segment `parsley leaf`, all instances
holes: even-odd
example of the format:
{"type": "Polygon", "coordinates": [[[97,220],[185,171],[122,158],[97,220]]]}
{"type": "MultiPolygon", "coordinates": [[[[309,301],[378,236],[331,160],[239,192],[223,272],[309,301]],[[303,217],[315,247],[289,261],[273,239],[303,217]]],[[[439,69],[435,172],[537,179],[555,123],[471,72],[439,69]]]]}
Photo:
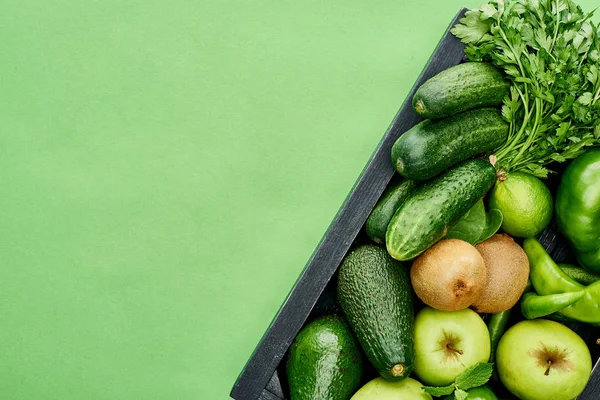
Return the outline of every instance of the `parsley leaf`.
{"type": "Polygon", "coordinates": [[[461,23],[452,28],[451,33],[457,37],[462,39],[463,43],[477,43],[489,32],[491,24],[488,20],[484,19],[482,13],[478,10],[473,10],[465,13],[465,17],[460,20],[461,23]]]}
{"type": "Polygon", "coordinates": [[[511,84],[510,95],[503,101],[502,116],[510,124],[508,140],[495,151],[497,169],[509,172],[522,170],[543,178],[552,172],[545,166],[553,162],[563,162],[578,156],[588,147],[600,145],[600,129],[597,122],[600,118],[600,28],[590,20],[592,13],[585,14],[572,0],[492,0],[477,10],[468,11],[451,32],[467,44],[465,52],[470,61],[489,61],[503,71],[511,84]]]}

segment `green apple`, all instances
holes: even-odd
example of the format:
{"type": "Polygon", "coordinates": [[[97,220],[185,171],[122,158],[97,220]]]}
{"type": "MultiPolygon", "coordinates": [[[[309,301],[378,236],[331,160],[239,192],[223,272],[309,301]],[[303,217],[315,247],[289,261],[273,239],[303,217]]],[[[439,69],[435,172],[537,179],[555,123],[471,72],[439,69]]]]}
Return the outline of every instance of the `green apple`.
{"type": "Polygon", "coordinates": [[[351,400],[432,400],[432,397],[421,389],[423,385],[419,382],[409,377],[397,382],[389,382],[379,377],[370,381],[355,393],[351,400]]]}
{"type": "Polygon", "coordinates": [[[481,362],[488,362],[490,355],[490,339],[488,330],[486,325],[479,315],[471,309],[464,309],[459,311],[445,312],[426,307],[417,314],[415,321],[415,373],[426,384],[436,386],[445,386],[453,382],[458,375],[470,367],[481,362]]]}
{"type": "Polygon", "coordinates": [[[519,322],[507,331],[501,339],[498,345],[496,359],[498,372],[501,380],[508,390],[523,400],[571,400],[578,396],[584,389],[590,377],[592,362],[590,352],[584,341],[573,331],[561,324],[553,321],[539,319],[519,322]]]}
{"type": "MultiPolygon", "coordinates": [[[[477,387],[467,390],[467,396],[464,400],[498,400],[498,397],[494,393],[487,385],[477,387]]],[[[442,398],[444,400],[456,400],[454,394],[442,398]]]]}

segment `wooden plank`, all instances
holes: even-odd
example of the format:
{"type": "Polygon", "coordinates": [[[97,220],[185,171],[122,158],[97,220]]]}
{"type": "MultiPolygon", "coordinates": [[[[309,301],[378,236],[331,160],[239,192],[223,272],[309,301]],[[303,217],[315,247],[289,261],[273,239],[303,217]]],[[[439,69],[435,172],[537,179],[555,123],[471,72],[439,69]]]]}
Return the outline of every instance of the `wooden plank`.
{"type": "Polygon", "coordinates": [[[266,389],[262,391],[258,399],[259,400],[282,400],[281,398],[268,391],[267,389],[266,389]]]}
{"type": "Polygon", "coordinates": [[[451,26],[455,25],[467,10],[463,9],[452,22],[392,123],[377,148],[301,275],[270,327],[255,350],[232,389],[231,396],[237,400],[256,400],[266,386],[291,343],[301,328],[320,295],[337,268],[394,173],[389,156],[393,144],[400,135],[422,119],[412,109],[412,98],[418,86],[434,75],[460,62],[464,55],[464,45],[449,32],[451,26]]]}
{"type": "Polygon", "coordinates": [[[596,364],[592,372],[591,378],[588,384],[583,392],[576,400],[596,400],[600,399],[600,358],[596,363],[596,364]]]}
{"type": "Polygon", "coordinates": [[[279,372],[275,371],[272,376],[266,388],[269,392],[276,396],[280,399],[284,399],[283,389],[282,388],[278,373],[279,372]]]}

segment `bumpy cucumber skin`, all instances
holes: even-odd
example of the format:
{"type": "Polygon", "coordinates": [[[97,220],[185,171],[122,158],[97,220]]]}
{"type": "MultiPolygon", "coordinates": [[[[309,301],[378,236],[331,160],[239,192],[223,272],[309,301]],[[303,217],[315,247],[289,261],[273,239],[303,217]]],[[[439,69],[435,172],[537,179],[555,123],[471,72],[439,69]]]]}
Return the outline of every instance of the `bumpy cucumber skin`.
{"type": "Polygon", "coordinates": [[[291,347],[287,367],[287,371],[291,400],[349,400],[359,387],[363,369],[363,363],[358,344],[353,336],[349,327],[339,316],[327,316],[314,321],[309,324],[299,333],[291,347]]]}
{"type": "Polygon", "coordinates": [[[505,96],[509,94],[510,83],[505,80],[501,72],[489,63],[477,62],[467,62],[450,68],[429,79],[417,90],[413,98],[413,106],[418,114],[426,118],[434,119],[443,118],[474,108],[496,106],[501,104],[505,96]]]}
{"type": "Polygon", "coordinates": [[[498,110],[493,108],[485,108],[465,112],[442,120],[426,120],[416,125],[399,137],[392,148],[392,162],[398,172],[407,179],[416,180],[427,180],[437,175],[453,165],[468,159],[479,154],[488,152],[500,146],[508,137],[509,127],[498,110]]]}
{"type": "Polygon", "coordinates": [[[414,181],[406,180],[389,188],[382,196],[368,218],[365,225],[367,235],[376,243],[381,244],[385,243],[385,236],[388,225],[398,207],[415,191],[417,185],[414,181]]]}
{"type": "Polygon", "coordinates": [[[391,220],[386,233],[386,246],[390,255],[397,260],[404,261],[413,259],[444,237],[447,233],[458,221],[493,185],[496,179],[496,172],[494,167],[487,161],[480,159],[474,159],[465,162],[433,180],[427,185],[419,189],[408,198],[396,212],[391,220]]]}
{"type": "Polygon", "coordinates": [[[384,249],[375,245],[368,244],[359,247],[348,254],[341,265],[338,278],[337,297],[344,314],[369,360],[385,380],[398,381],[410,375],[414,368],[414,313],[413,296],[408,269],[390,257],[384,249]],[[395,374],[394,366],[398,366],[395,374]]]}

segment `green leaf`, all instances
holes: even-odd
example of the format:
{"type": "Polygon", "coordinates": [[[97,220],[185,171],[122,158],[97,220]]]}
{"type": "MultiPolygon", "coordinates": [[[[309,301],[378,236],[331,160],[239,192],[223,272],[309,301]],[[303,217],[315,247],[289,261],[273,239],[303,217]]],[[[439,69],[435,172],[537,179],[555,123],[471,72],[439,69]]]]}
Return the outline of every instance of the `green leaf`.
{"type": "Polygon", "coordinates": [[[425,392],[431,395],[431,396],[438,397],[449,395],[453,393],[455,388],[455,387],[454,383],[450,385],[442,387],[424,386],[422,388],[425,392]]]}
{"type": "Polygon", "coordinates": [[[586,76],[588,80],[592,85],[596,85],[598,83],[598,79],[599,71],[597,66],[596,65],[592,65],[586,76]]]}
{"type": "Polygon", "coordinates": [[[488,239],[497,232],[500,228],[502,224],[503,220],[503,216],[502,212],[498,209],[490,209],[486,216],[486,224],[479,238],[475,244],[482,242],[488,239]]]}
{"type": "Polygon", "coordinates": [[[537,164],[531,163],[525,165],[524,170],[528,173],[535,176],[536,177],[541,179],[545,179],[548,177],[549,171],[548,169],[544,167],[537,164]]]}
{"type": "Polygon", "coordinates": [[[576,101],[585,106],[589,105],[593,100],[593,94],[590,92],[586,92],[577,99],[578,100],[576,101]]]}
{"type": "Polygon", "coordinates": [[[459,221],[446,235],[445,238],[450,239],[459,239],[472,244],[476,243],[481,236],[486,224],[486,218],[483,200],[479,200],[459,221]]]}
{"type": "Polygon", "coordinates": [[[468,390],[472,388],[480,386],[484,384],[488,381],[492,374],[493,370],[493,363],[478,363],[457,376],[455,381],[455,385],[459,388],[463,390],[468,390]]]}
{"type": "Polygon", "coordinates": [[[466,13],[464,18],[460,19],[460,24],[458,24],[452,28],[451,33],[460,39],[464,43],[477,43],[489,32],[491,24],[487,19],[482,19],[482,13],[478,10],[473,10],[466,13]]]}
{"type": "Polygon", "coordinates": [[[461,389],[456,389],[456,390],[454,393],[455,399],[458,400],[464,400],[467,398],[468,394],[467,392],[461,389]]]}
{"type": "Polygon", "coordinates": [[[498,11],[493,5],[489,4],[484,4],[486,5],[481,6],[480,10],[481,12],[481,16],[486,19],[493,18],[494,18],[498,15],[498,11]]]}

